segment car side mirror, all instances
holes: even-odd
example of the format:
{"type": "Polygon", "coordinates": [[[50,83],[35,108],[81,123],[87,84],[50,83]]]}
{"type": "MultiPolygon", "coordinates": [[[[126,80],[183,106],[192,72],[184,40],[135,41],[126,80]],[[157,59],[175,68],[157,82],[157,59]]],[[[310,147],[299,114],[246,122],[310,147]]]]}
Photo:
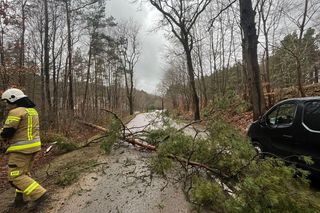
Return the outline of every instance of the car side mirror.
{"type": "Polygon", "coordinates": [[[266,117],[264,116],[260,116],[259,119],[259,124],[263,126],[266,126],[267,125],[266,121],[266,117]]]}

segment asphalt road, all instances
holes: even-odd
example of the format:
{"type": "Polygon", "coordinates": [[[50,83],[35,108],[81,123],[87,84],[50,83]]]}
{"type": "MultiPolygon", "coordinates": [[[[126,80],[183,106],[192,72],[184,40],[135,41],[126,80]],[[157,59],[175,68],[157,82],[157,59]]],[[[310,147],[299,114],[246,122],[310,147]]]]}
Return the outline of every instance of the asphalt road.
{"type": "MultiPolygon", "coordinates": [[[[108,156],[108,165],[101,174],[91,174],[85,178],[85,181],[81,182],[79,187],[57,212],[76,213],[74,212],[91,213],[120,212],[123,213],[144,213],[166,212],[166,213],[191,212],[190,204],[186,200],[179,184],[173,184],[158,176],[151,173],[148,166],[148,162],[152,154],[140,151],[128,144],[122,144],[113,151],[111,156],[108,156]]],[[[161,128],[163,125],[163,121],[158,115],[158,113],[148,113],[138,114],[127,126],[133,131],[138,131],[142,129],[151,122],[148,128],[161,128]]]]}

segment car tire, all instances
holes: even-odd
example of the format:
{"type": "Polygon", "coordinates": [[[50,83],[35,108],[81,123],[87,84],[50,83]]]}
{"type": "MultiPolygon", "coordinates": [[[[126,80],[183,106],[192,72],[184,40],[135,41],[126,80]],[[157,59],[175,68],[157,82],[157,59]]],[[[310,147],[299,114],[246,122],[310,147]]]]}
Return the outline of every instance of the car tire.
{"type": "Polygon", "coordinates": [[[252,143],[257,155],[261,158],[265,157],[264,156],[263,151],[264,153],[264,149],[263,147],[259,142],[255,141],[252,142],[252,143]]]}

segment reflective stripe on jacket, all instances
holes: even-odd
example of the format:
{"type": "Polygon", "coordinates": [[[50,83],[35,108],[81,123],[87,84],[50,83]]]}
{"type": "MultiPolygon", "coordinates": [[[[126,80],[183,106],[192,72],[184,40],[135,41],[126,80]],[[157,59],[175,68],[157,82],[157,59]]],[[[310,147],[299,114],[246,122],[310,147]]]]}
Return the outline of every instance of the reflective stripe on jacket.
{"type": "Polygon", "coordinates": [[[39,151],[38,148],[41,148],[41,144],[40,139],[35,139],[37,140],[27,141],[21,141],[13,144],[8,148],[6,152],[27,151],[29,150],[29,153],[31,150],[35,150],[35,149],[39,151]]]}
{"type": "Polygon", "coordinates": [[[16,131],[13,137],[9,139],[10,145],[6,152],[18,152],[28,154],[36,152],[41,150],[41,144],[39,128],[39,119],[37,111],[33,108],[18,107],[10,111],[8,116],[5,122],[4,128],[15,128],[16,131]]]}

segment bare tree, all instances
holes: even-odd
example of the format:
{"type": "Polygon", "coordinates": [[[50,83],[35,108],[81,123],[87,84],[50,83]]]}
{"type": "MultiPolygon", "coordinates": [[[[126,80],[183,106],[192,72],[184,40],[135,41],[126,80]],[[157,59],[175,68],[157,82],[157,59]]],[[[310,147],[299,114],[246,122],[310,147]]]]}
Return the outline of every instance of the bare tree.
{"type": "Polygon", "coordinates": [[[198,71],[199,84],[200,92],[201,92],[200,101],[201,106],[206,107],[208,103],[207,86],[205,79],[205,75],[204,52],[204,39],[203,32],[205,29],[200,27],[202,23],[199,24],[195,25],[194,30],[194,36],[196,40],[195,46],[196,46],[195,52],[196,56],[195,59],[198,71]]]}
{"type": "Polygon", "coordinates": [[[140,44],[138,38],[140,27],[136,23],[130,22],[124,22],[119,27],[120,40],[119,38],[119,51],[121,59],[122,68],[125,80],[126,94],[128,100],[130,116],[134,113],[134,73],[135,67],[139,59],[141,53],[141,49],[140,44]]]}
{"type": "Polygon", "coordinates": [[[19,76],[20,85],[24,85],[25,83],[25,76],[26,76],[23,69],[24,69],[25,59],[25,40],[26,22],[26,8],[28,1],[29,0],[22,0],[21,5],[21,30],[20,49],[19,65],[20,71],[20,78],[19,76]]]}
{"type": "Polygon", "coordinates": [[[50,50],[49,31],[49,17],[48,4],[48,0],[44,0],[44,24],[44,67],[45,83],[46,99],[48,104],[49,110],[50,112],[52,107],[50,89],[50,71],[49,73],[50,65],[50,58],[49,54],[50,50]]]}
{"type": "Polygon", "coordinates": [[[265,62],[264,64],[266,89],[268,100],[268,105],[270,108],[273,104],[273,99],[271,93],[270,69],[270,41],[269,36],[270,32],[273,27],[276,28],[279,24],[279,23],[281,16],[282,6],[281,2],[274,2],[274,0],[262,0],[258,2],[259,6],[258,9],[259,13],[259,17],[262,23],[262,27],[261,29],[265,40],[263,48],[264,48],[265,54],[265,62]]]}
{"type": "Polygon", "coordinates": [[[194,45],[194,39],[191,31],[199,17],[204,11],[211,2],[210,0],[194,1],[185,1],[181,0],[171,1],[167,0],[163,1],[159,0],[150,0],[150,2],[156,9],[162,13],[164,18],[162,21],[163,25],[169,25],[174,36],[179,40],[183,47],[185,52],[187,63],[187,67],[189,78],[189,82],[192,92],[193,99],[193,103],[194,119],[199,121],[200,117],[200,113],[199,98],[197,92],[195,81],[193,60],[192,59],[192,53],[194,45]]]}
{"type": "Polygon", "coordinates": [[[68,70],[67,68],[67,75],[69,82],[68,102],[68,107],[69,111],[73,117],[74,111],[74,106],[73,87],[73,69],[72,58],[73,54],[72,45],[73,47],[72,41],[71,22],[71,11],[72,13],[70,6],[71,8],[71,0],[64,0],[65,5],[67,28],[67,48],[68,52],[67,63],[68,70]]]}
{"type": "Polygon", "coordinates": [[[296,64],[297,86],[301,96],[303,97],[305,96],[305,92],[303,88],[303,80],[302,63],[304,56],[306,48],[305,47],[301,47],[302,45],[303,36],[306,28],[309,22],[310,22],[320,9],[320,4],[318,1],[308,0],[304,0],[303,4],[297,4],[299,5],[293,4],[293,6],[299,8],[303,7],[302,13],[296,11],[297,15],[286,13],[288,12],[284,11],[285,14],[298,29],[298,38],[297,42],[293,41],[292,42],[293,46],[292,44],[290,47],[282,43],[283,46],[296,62],[296,64]]]}
{"type": "MultiPolygon", "coordinates": [[[[97,55],[101,53],[104,46],[102,40],[106,39],[105,38],[105,35],[103,31],[107,25],[107,21],[105,18],[105,9],[102,2],[98,2],[100,3],[96,5],[97,6],[92,8],[92,12],[89,12],[85,17],[85,21],[87,22],[86,29],[88,30],[89,38],[89,44],[88,57],[87,70],[85,80],[85,88],[83,100],[82,105],[82,115],[86,114],[85,113],[85,110],[87,99],[89,87],[90,77],[90,73],[93,62],[92,58],[94,57],[94,59],[95,59],[97,55]]],[[[96,74],[95,77],[97,77],[96,74]]]]}

